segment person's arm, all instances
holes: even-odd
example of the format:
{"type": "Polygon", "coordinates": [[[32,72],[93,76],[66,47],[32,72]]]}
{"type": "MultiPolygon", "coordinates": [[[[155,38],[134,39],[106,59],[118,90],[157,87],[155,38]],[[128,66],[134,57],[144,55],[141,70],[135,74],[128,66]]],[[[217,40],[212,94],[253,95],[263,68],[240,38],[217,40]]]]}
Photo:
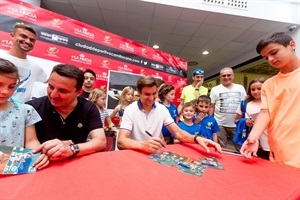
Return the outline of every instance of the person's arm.
{"type": "Polygon", "coordinates": [[[213,140],[214,142],[218,143],[218,133],[214,133],[212,134],[213,140]]]}
{"type": "Polygon", "coordinates": [[[180,103],[178,106],[178,114],[180,117],[181,114],[184,102],[184,99],[182,99],[181,98],[180,103]]]}
{"type": "Polygon", "coordinates": [[[109,116],[111,120],[115,117],[117,113],[120,109],[120,105],[121,106],[119,103],[114,109],[110,115],[111,116],[109,116]]]}
{"type": "Polygon", "coordinates": [[[137,141],[130,138],[131,132],[131,131],[124,129],[120,129],[119,132],[117,144],[118,145],[118,149],[122,150],[123,149],[128,149],[140,151],[148,153],[153,153],[163,147],[164,143],[164,141],[160,138],[154,137],[150,137],[148,140],[144,141],[137,141]]]}
{"type": "MultiPolygon", "coordinates": [[[[40,143],[37,138],[36,134],[35,127],[36,126],[32,125],[25,128],[25,148],[29,148],[33,149],[37,148],[40,144],[40,143]]],[[[37,169],[41,169],[45,167],[49,164],[49,157],[45,154],[41,153],[41,154],[38,159],[34,162],[33,166],[37,168],[37,169]]],[[[34,152],[35,154],[35,151],[34,152]]]]}
{"type": "MultiPolygon", "coordinates": [[[[64,159],[72,156],[73,152],[70,146],[73,142],[69,140],[65,140],[63,141],[58,139],[54,139],[45,142],[39,146],[36,150],[36,151],[40,151],[41,150],[49,156],[51,160],[64,159]]],[[[89,154],[102,150],[106,147],[106,139],[103,128],[99,128],[92,130],[89,134],[91,139],[87,142],[77,144],[79,147],[79,151],[78,156],[89,154]]]]}
{"type": "Polygon", "coordinates": [[[257,152],[259,144],[258,140],[261,136],[268,125],[270,121],[270,117],[269,112],[267,109],[262,109],[255,120],[258,123],[254,123],[253,127],[251,130],[247,139],[243,144],[240,150],[241,154],[245,156],[247,158],[252,158],[252,155],[257,156],[256,152],[257,152]]]}
{"type": "Polygon", "coordinates": [[[216,104],[212,103],[209,111],[209,115],[213,116],[214,114],[215,105],[216,104]]]}
{"type": "Polygon", "coordinates": [[[218,143],[216,143],[211,140],[205,138],[199,137],[194,136],[179,128],[177,124],[173,123],[172,123],[165,127],[173,134],[175,138],[184,143],[195,143],[197,142],[200,146],[206,150],[206,152],[209,152],[209,150],[208,146],[211,146],[215,148],[216,150],[217,151],[221,153],[222,152],[221,147],[218,143]]]}

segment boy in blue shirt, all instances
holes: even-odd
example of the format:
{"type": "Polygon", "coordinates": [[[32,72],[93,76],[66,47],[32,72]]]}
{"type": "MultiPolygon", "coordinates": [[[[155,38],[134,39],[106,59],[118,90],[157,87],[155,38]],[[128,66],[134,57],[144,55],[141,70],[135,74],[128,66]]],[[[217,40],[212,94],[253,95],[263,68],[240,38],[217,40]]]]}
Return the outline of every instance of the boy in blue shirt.
{"type": "Polygon", "coordinates": [[[200,135],[200,127],[196,124],[193,121],[193,120],[195,117],[196,109],[195,105],[191,102],[188,102],[184,104],[182,111],[182,113],[184,120],[178,123],[178,126],[183,130],[184,130],[192,135],[200,135]]]}
{"type": "Polygon", "coordinates": [[[214,142],[218,142],[218,133],[220,130],[217,122],[214,117],[213,117],[208,114],[211,106],[211,100],[209,96],[205,95],[202,95],[198,97],[196,107],[197,105],[197,110],[196,115],[194,121],[194,123],[200,125],[200,136],[213,140],[214,142]]]}

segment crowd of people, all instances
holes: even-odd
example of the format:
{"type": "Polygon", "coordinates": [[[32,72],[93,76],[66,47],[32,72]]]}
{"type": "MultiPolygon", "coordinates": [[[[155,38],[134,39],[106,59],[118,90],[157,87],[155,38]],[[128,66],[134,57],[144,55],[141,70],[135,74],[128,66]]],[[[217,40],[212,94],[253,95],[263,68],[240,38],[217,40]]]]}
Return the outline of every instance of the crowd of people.
{"type": "Polygon", "coordinates": [[[232,68],[226,67],[220,70],[220,84],[212,88],[210,92],[203,85],[205,71],[199,68],[193,71],[192,75],[193,83],[183,88],[178,108],[173,102],[175,98],[175,87],[164,83],[151,76],[143,76],[138,79],[136,89],[139,97],[138,101],[133,101],[134,89],[128,86],[123,89],[119,97],[120,103],[115,107],[110,115],[106,108],[106,90],[94,87],[96,75],[93,70],[87,68],[84,72],[77,67],[69,64],[59,64],[55,66],[48,77],[41,67],[35,64],[26,56],[34,47],[37,35],[33,28],[24,24],[16,24],[11,34],[13,46],[9,51],[0,51],[0,145],[34,148],[34,152],[41,152],[41,156],[35,163],[37,170],[45,167],[53,160],[63,159],[102,151],[106,146],[106,137],[103,129],[105,125],[118,131],[118,138],[117,143],[118,149],[130,149],[150,153],[157,152],[167,144],[182,143],[195,143],[201,146],[205,151],[209,152],[211,147],[222,154],[222,148],[228,148],[228,140],[232,140],[238,136],[238,131],[244,141],[236,147],[247,159],[256,156],[276,162],[295,167],[300,168],[300,124],[299,115],[300,105],[297,100],[300,95],[300,90],[297,83],[300,79],[300,60],[295,54],[295,43],[291,37],[284,33],[277,33],[269,35],[258,43],[257,52],[261,55],[273,66],[281,70],[277,75],[267,80],[258,78],[250,82],[247,93],[242,85],[233,83],[234,75],[232,68]],[[44,96],[35,95],[30,99],[31,90],[34,82],[45,82],[44,96]],[[115,116],[120,119],[117,125],[113,123],[115,116]]]}

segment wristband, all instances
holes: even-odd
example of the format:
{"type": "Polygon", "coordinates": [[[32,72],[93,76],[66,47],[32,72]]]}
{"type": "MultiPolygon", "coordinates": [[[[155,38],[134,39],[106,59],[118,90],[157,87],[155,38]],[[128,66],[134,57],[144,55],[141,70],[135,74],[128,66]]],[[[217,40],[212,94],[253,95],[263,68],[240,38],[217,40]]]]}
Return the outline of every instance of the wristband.
{"type": "Polygon", "coordinates": [[[199,144],[197,140],[197,137],[199,137],[199,135],[195,135],[194,140],[195,143],[198,144],[199,144]]]}
{"type": "Polygon", "coordinates": [[[199,89],[195,89],[195,91],[199,91],[199,89]]]}
{"type": "Polygon", "coordinates": [[[69,157],[69,158],[73,158],[78,154],[80,150],[78,144],[71,144],[70,147],[73,153],[74,154],[69,157]]]}

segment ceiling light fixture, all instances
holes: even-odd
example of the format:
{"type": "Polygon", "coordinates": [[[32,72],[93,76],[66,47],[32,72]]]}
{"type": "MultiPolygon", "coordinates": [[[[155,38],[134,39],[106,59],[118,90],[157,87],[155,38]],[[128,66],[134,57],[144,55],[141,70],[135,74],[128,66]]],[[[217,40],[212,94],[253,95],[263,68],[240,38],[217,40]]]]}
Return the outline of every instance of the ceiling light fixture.
{"type": "Polygon", "coordinates": [[[209,54],[209,51],[203,51],[202,54],[205,55],[209,54]]]}
{"type": "Polygon", "coordinates": [[[159,49],[159,46],[157,45],[153,45],[154,50],[155,49],[159,49]]]}

